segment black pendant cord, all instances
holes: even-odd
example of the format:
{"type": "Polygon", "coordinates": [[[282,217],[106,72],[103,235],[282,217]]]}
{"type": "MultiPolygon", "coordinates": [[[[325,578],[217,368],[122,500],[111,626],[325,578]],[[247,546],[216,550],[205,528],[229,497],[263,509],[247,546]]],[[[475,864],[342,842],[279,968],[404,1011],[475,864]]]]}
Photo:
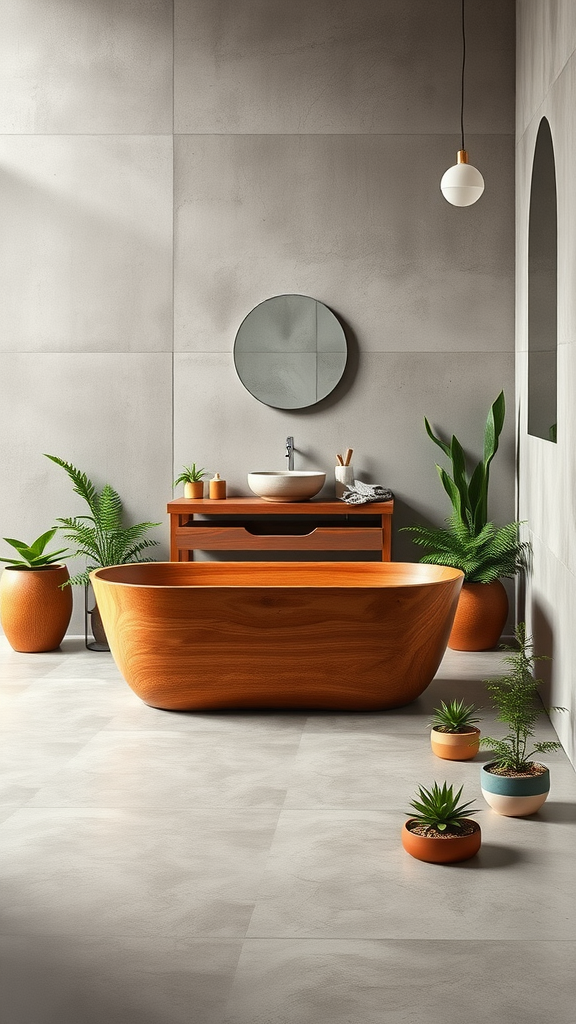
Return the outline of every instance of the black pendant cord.
{"type": "Polygon", "coordinates": [[[464,4],[465,0],[461,0],[461,12],[462,34],[462,62],[461,85],[461,115],[460,119],[461,127],[461,149],[465,151],[464,124],[464,82],[466,55],[465,23],[464,4]]]}

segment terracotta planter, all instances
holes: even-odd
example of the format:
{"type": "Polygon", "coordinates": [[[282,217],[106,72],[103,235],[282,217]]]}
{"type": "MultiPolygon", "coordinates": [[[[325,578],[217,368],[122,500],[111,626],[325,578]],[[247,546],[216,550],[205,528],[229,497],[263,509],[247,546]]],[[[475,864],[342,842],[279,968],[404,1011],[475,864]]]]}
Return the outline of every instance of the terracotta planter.
{"type": "Polygon", "coordinates": [[[14,650],[26,653],[35,653],[53,650],[58,648],[64,636],[72,614],[72,591],[70,586],[60,589],[69,576],[66,566],[55,564],[41,569],[24,569],[13,567],[6,567],[0,581],[0,615],[5,635],[14,650]]]}
{"type": "Polygon", "coordinates": [[[508,615],[508,598],[503,584],[498,580],[488,584],[476,583],[463,583],[452,629],[448,642],[448,647],[453,650],[470,651],[478,651],[490,649],[496,646],[499,640],[508,615]]]}
{"type": "Polygon", "coordinates": [[[546,767],[540,775],[526,776],[505,776],[493,774],[490,770],[494,762],[481,766],[481,787],[484,798],[491,807],[498,813],[505,816],[525,816],[535,813],[544,803],[547,798],[550,787],[550,773],[546,767]]]}
{"type": "Polygon", "coordinates": [[[184,483],[184,497],[192,499],[202,499],[204,495],[204,485],[203,481],[189,482],[184,483]]]}
{"type": "Polygon", "coordinates": [[[431,746],[434,754],[443,759],[462,761],[471,759],[479,752],[480,730],[472,726],[468,731],[459,733],[453,732],[443,732],[433,727],[431,731],[431,746]]]}
{"type": "Polygon", "coordinates": [[[421,835],[410,831],[409,826],[415,819],[409,819],[405,823],[402,830],[402,844],[405,850],[414,858],[431,863],[442,864],[454,863],[469,859],[477,853],[481,845],[481,830],[479,824],[471,819],[464,819],[467,823],[475,825],[475,831],[468,835],[458,836],[440,837],[421,835]]]}

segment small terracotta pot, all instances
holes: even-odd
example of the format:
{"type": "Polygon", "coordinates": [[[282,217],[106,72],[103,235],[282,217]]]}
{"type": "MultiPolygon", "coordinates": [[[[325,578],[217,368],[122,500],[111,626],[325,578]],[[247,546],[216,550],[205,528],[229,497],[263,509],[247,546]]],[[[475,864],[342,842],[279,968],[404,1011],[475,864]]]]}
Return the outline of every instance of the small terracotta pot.
{"type": "Polygon", "coordinates": [[[471,759],[479,752],[480,730],[472,726],[467,732],[454,733],[440,731],[436,728],[432,728],[430,736],[432,750],[435,755],[443,759],[462,761],[471,759]]]}
{"type": "Polygon", "coordinates": [[[490,770],[494,765],[493,761],[481,767],[481,787],[484,798],[491,807],[498,813],[505,816],[526,816],[537,812],[547,799],[550,787],[550,774],[547,768],[540,774],[533,776],[505,776],[493,774],[490,770]]]}
{"type": "Polygon", "coordinates": [[[65,565],[54,564],[42,569],[22,569],[14,567],[5,568],[0,581],[0,615],[5,635],[14,650],[26,653],[38,653],[58,648],[66,632],[72,613],[72,591],[70,585],[61,590],[61,585],[70,577],[65,565]]]}
{"type": "Polygon", "coordinates": [[[452,629],[448,642],[448,647],[453,650],[470,651],[479,651],[493,648],[498,643],[508,615],[508,599],[506,591],[500,579],[489,583],[464,583],[462,587],[452,629]]]}
{"type": "Polygon", "coordinates": [[[184,483],[184,497],[192,499],[202,499],[204,496],[204,485],[203,481],[199,481],[193,482],[189,481],[184,483]]]}
{"type": "Polygon", "coordinates": [[[445,837],[426,836],[412,832],[407,826],[415,819],[409,819],[405,823],[402,830],[402,844],[405,850],[414,858],[431,863],[442,864],[454,863],[472,858],[481,847],[481,830],[479,824],[471,819],[463,819],[468,823],[476,825],[475,831],[469,835],[445,837]]]}

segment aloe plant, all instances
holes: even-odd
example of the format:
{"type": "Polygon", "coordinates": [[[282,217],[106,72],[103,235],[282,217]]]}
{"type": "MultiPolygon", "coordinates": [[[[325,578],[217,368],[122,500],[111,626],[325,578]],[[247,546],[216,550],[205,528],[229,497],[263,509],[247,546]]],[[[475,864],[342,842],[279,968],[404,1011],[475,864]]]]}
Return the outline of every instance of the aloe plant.
{"type": "Polygon", "coordinates": [[[25,569],[36,569],[46,567],[58,562],[60,556],[70,553],[64,548],[56,551],[47,553],[45,549],[55,535],[58,528],[54,527],[40,536],[29,546],[23,542],[12,538],[3,538],[5,542],[14,548],[20,554],[20,559],[0,558],[0,562],[6,563],[14,567],[25,569]]]}
{"type": "Polygon", "coordinates": [[[428,435],[450,460],[452,467],[452,476],[440,465],[436,465],[439,476],[452,504],[454,514],[461,523],[468,527],[471,533],[479,534],[488,522],[488,493],[490,465],[498,449],[499,438],[503,428],[505,416],[505,398],[502,390],[492,405],[489,411],[485,427],[483,457],[478,463],[470,476],[467,475],[464,449],[454,434],[449,444],[434,434],[427,417],[424,422],[428,435]]]}
{"type": "Polygon", "coordinates": [[[68,584],[87,585],[91,571],[101,567],[135,562],[152,561],[150,557],[142,557],[142,552],[160,542],[143,537],[145,533],[161,523],[145,522],[125,528],[122,523],[123,513],[122,502],[117,492],[108,483],[99,492],[90,479],[73,465],[53,455],[45,456],[63,468],[72,482],[74,492],[80,495],[88,506],[89,514],[57,519],[64,537],[77,545],[74,555],[83,555],[87,561],[86,569],[70,579],[68,584]]]}
{"type": "MultiPolygon", "coordinates": [[[[509,653],[504,660],[510,667],[510,672],[486,681],[487,689],[498,712],[497,720],[506,724],[509,730],[504,738],[482,737],[481,746],[491,749],[496,766],[502,770],[522,773],[531,767],[533,754],[550,752],[562,748],[558,741],[529,742],[534,733],[534,727],[539,717],[546,712],[538,697],[538,690],[542,681],[534,677],[533,671],[536,660],[549,660],[544,656],[535,656],[532,637],[527,637],[524,623],[519,623],[515,630],[515,638],[519,649],[504,647],[509,653]]],[[[561,707],[547,709],[562,712],[568,709],[561,707]]]]}
{"type": "Polygon", "coordinates": [[[455,733],[469,731],[480,720],[476,715],[477,708],[475,704],[465,705],[463,700],[454,699],[447,704],[442,700],[440,707],[434,709],[433,717],[430,725],[445,732],[455,733]]]}
{"type": "Polygon", "coordinates": [[[174,482],[173,486],[177,486],[181,483],[196,482],[200,482],[207,471],[202,468],[197,468],[195,463],[188,467],[183,465],[183,470],[174,482]]]}
{"type": "Polygon", "coordinates": [[[464,821],[468,818],[470,814],[476,813],[478,809],[470,809],[471,801],[462,804],[458,803],[462,793],[463,786],[454,794],[452,785],[448,786],[445,781],[441,788],[435,781],[430,789],[419,786],[417,798],[411,801],[411,806],[416,813],[408,812],[411,816],[412,821],[424,826],[427,832],[433,829],[439,832],[448,832],[461,829],[464,821]]]}

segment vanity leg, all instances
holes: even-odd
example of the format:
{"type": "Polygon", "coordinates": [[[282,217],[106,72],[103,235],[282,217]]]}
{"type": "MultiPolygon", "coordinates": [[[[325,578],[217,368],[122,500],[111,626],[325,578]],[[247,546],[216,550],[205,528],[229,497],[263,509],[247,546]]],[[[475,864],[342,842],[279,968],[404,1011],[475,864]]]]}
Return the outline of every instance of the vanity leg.
{"type": "Polygon", "coordinates": [[[382,515],[382,561],[387,562],[391,561],[391,515],[382,515]]]}

